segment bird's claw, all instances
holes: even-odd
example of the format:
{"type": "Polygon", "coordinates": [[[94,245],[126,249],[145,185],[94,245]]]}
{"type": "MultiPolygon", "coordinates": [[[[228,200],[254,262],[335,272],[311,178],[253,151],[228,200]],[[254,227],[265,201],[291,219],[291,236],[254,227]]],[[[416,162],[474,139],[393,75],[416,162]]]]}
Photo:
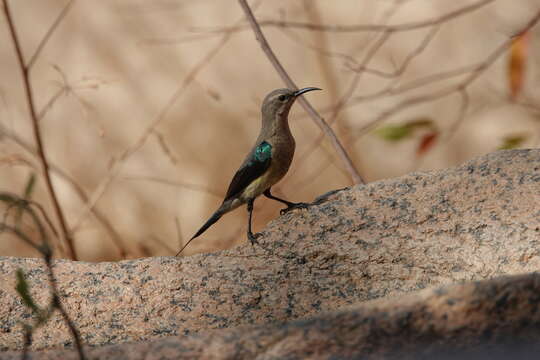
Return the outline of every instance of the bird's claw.
{"type": "Polygon", "coordinates": [[[295,203],[291,205],[287,206],[288,207],[280,210],[280,214],[283,215],[292,210],[297,209],[303,209],[308,208],[310,204],[309,203],[305,203],[301,202],[299,203],[295,203]]]}
{"type": "Polygon", "coordinates": [[[248,237],[253,247],[255,244],[259,244],[257,240],[257,238],[261,237],[263,235],[260,233],[248,233],[248,237]]]}

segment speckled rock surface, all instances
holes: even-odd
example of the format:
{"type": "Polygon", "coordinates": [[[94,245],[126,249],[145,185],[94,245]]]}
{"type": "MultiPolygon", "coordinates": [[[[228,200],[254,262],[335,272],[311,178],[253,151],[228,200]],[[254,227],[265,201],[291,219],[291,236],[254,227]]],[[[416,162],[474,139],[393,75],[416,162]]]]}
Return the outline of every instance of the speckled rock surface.
{"type": "MultiPolygon", "coordinates": [[[[161,359],[366,359],[472,359],[477,360],[538,359],[540,347],[540,274],[527,274],[426,290],[402,296],[376,300],[305,320],[298,320],[283,324],[229,329],[184,337],[169,337],[165,339],[138,343],[107,346],[97,349],[85,349],[92,359],[142,360],[161,359]]],[[[75,352],[71,350],[32,353],[31,359],[77,359],[75,352]]],[[[4,359],[19,359],[21,353],[11,352],[0,356],[4,359]]]]}
{"type": "MultiPolygon", "coordinates": [[[[218,253],[179,258],[168,257],[96,264],[65,261],[56,262],[55,270],[66,309],[70,313],[86,344],[101,345],[153,339],[169,335],[180,335],[202,330],[286,321],[310,316],[360,302],[385,296],[391,299],[400,293],[457,281],[489,278],[497,275],[530,272],[540,269],[540,150],[515,150],[493,153],[456,168],[427,173],[418,173],[340,191],[324,198],[307,210],[296,210],[272,222],[259,240],[264,248],[247,245],[218,253]]],[[[29,317],[14,290],[16,268],[24,268],[37,299],[45,302],[48,289],[42,261],[35,259],[0,258],[0,350],[20,349],[23,341],[18,321],[29,317]]],[[[34,349],[71,344],[68,332],[58,315],[35,333],[34,349]]]]}

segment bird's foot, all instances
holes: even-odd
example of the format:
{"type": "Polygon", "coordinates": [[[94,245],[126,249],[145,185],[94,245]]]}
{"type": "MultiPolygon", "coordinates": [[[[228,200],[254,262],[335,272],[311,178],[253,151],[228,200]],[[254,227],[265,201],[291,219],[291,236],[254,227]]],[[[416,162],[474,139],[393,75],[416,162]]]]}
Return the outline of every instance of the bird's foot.
{"type": "Polygon", "coordinates": [[[297,203],[292,203],[287,206],[288,207],[280,210],[280,214],[283,215],[290,211],[294,209],[305,209],[307,208],[312,204],[308,203],[301,202],[297,203]]]}
{"type": "Polygon", "coordinates": [[[256,233],[248,232],[247,236],[250,241],[253,247],[255,244],[259,244],[257,240],[257,238],[261,237],[263,235],[260,233],[256,233]]]}

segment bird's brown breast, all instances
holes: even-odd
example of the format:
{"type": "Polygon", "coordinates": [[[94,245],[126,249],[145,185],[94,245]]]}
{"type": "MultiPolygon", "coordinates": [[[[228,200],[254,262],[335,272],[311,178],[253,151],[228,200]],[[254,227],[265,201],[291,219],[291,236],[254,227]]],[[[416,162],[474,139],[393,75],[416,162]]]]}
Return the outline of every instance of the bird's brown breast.
{"type": "Polygon", "coordinates": [[[289,133],[281,134],[270,139],[270,143],[272,146],[272,162],[269,171],[268,182],[271,187],[273,185],[283,178],[289,169],[293,159],[295,148],[295,142],[293,136],[289,133]]]}

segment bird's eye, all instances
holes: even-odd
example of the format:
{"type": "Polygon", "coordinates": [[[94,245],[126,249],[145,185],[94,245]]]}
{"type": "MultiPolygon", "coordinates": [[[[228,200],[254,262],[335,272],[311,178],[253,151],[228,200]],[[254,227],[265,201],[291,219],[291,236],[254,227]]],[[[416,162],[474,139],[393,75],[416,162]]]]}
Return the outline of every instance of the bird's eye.
{"type": "Polygon", "coordinates": [[[285,95],[280,95],[278,98],[279,101],[285,101],[287,98],[287,96],[285,95]]]}

